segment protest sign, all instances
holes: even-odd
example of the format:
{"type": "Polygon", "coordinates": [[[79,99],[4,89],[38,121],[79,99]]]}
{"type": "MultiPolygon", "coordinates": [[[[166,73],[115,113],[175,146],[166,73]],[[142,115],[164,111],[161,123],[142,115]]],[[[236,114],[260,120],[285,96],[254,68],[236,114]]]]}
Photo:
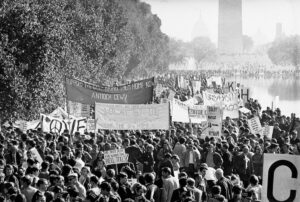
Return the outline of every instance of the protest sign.
{"type": "Polygon", "coordinates": [[[86,104],[79,103],[77,102],[70,101],[68,102],[69,104],[69,114],[75,117],[88,117],[86,118],[90,117],[90,105],[86,104]]]}
{"type": "Polygon", "coordinates": [[[86,128],[88,132],[95,132],[96,128],[96,123],[95,119],[87,119],[87,123],[86,128]]]}
{"type": "Polygon", "coordinates": [[[233,92],[225,94],[219,94],[211,92],[205,91],[204,90],[203,95],[204,104],[208,106],[220,106],[223,111],[223,119],[227,117],[227,116],[231,118],[239,118],[239,103],[238,94],[235,92],[233,92]]]}
{"type": "Polygon", "coordinates": [[[31,154],[33,159],[36,159],[40,164],[44,161],[43,160],[39,153],[35,147],[34,147],[30,149],[31,154]]]}
{"type": "Polygon", "coordinates": [[[207,85],[208,87],[216,85],[214,86],[222,86],[222,78],[219,76],[213,76],[209,78],[207,78],[207,85]]]}
{"type": "Polygon", "coordinates": [[[192,123],[201,123],[207,120],[207,107],[203,105],[191,105],[193,106],[189,106],[188,111],[189,116],[191,124],[192,123]]]}
{"type": "Polygon", "coordinates": [[[193,80],[192,82],[193,90],[195,94],[198,92],[200,92],[201,88],[201,81],[199,81],[193,80]]]}
{"type": "MultiPolygon", "coordinates": [[[[105,90],[100,86],[93,84],[74,79],[66,79],[66,83],[67,99],[71,101],[92,105],[96,102],[103,103],[128,104],[145,104],[151,102],[153,97],[153,86],[154,78],[150,79],[144,80],[138,83],[129,84],[122,88],[117,91],[109,91],[105,90]]],[[[108,89],[114,89],[113,87],[108,89]]]]}
{"type": "Polygon", "coordinates": [[[299,174],[300,162],[300,157],[298,156],[286,154],[264,154],[263,173],[262,201],[265,202],[287,202],[292,201],[296,202],[300,201],[300,194],[299,177],[298,172],[299,174]]]}
{"type": "Polygon", "coordinates": [[[188,105],[176,99],[173,99],[171,109],[172,107],[171,114],[173,123],[174,122],[178,122],[189,123],[190,121],[189,116],[188,105]]]}
{"type": "Polygon", "coordinates": [[[125,149],[118,149],[116,150],[112,150],[104,151],[104,160],[106,165],[116,164],[127,163],[128,163],[128,156],[129,156],[126,152],[125,154],[125,149]]]}
{"type": "Polygon", "coordinates": [[[263,127],[261,132],[263,136],[266,136],[267,138],[272,139],[273,132],[274,126],[267,126],[269,125],[263,127]]]}
{"type": "Polygon", "coordinates": [[[55,118],[48,115],[41,114],[41,122],[42,128],[44,132],[52,132],[60,134],[64,132],[65,128],[66,129],[70,131],[70,134],[72,134],[78,131],[81,133],[84,133],[86,129],[86,118],[79,118],[61,119],[55,118]]]}
{"type": "Polygon", "coordinates": [[[213,106],[208,106],[207,109],[207,126],[204,131],[203,130],[201,136],[216,137],[220,137],[222,133],[221,134],[222,128],[222,111],[219,107],[213,106]]]}
{"type": "Polygon", "coordinates": [[[165,130],[169,129],[169,103],[160,104],[138,105],[128,105],[116,104],[96,103],[95,113],[96,117],[96,128],[99,129],[124,130],[154,130],[161,129],[165,130]]]}
{"type": "Polygon", "coordinates": [[[256,116],[252,118],[247,120],[250,130],[251,133],[255,135],[257,134],[261,134],[262,128],[259,118],[259,117],[256,116]]]}

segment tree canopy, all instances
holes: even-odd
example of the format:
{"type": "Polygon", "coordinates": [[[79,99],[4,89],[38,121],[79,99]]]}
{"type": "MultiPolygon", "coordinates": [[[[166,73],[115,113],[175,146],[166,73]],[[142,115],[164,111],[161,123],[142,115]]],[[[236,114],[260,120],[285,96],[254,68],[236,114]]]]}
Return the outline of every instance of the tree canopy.
{"type": "Polygon", "coordinates": [[[1,39],[0,54],[0,116],[5,119],[33,119],[38,117],[40,113],[48,113],[58,106],[63,106],[65,101],[64,76],[80,78],[94,83],[103,84],[110,80],[136,73],[145,73],[153,71],[162,71],[167,67],[168,37],[160,31],[161,22],[159,18],[151,13],[150,5],[138,0],[94,0],[90,1],[82,0],[1,0],[0,5],[0,35],[1,39]]]}
{"type": "Polygon", "coordinates": [[[298,35],[294,35],[296,36],[292,36],[280,39],[277,40],[272,43],[271,46],[268,51],[268,55],[274,64],[285,65],[285,64],[292,65],[299,67],[300,65],[300,36],[298,35]]]}

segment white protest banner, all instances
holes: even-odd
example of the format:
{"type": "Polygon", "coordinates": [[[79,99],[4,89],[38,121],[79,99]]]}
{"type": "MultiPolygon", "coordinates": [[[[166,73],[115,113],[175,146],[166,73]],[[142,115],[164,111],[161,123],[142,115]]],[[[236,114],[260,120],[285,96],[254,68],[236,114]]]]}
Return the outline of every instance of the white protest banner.
{"type": "Polygon", "coordinates": [[[41,121],[42,127],[44,132],[52,132],[60,134],[64,132],[65,129],[69,130],[71,134],[72,134],[78,131],[79,132],[83,134],[85,132],[86,128],[86,118],[80,118],[62,119],[56,118],[42,114],[41,115],[41,121]]]}
{"type": "Polygon", "coordinates": [[[232,92],[224,94],[219,94],[206,91],[205,92],[204,90],[203,95],[204,104],[208,106],[220,106],[223,111],[223,119],[227,117],[227,116],[231,118],[239,118],[239,104],[238,93],[234,92],[232,92]]]}
{"type": "Polygon", "coordinates": [[[270,139],[272,139],[273,132],[274,126],[265,126],[262,128],[262,132],[261,132],[263,136],[265,136],[270,139]]]}
{"type": "Polygon", "coordinates": [[[125,130],[155,130],[160,129],[165,130],[169,129],[169,103],[157,104],[150,104],[146,105],[142,104],[114,104],[100,103],[96,103],[95,111],[96,119],[96,129],[125,130]]]}
{"type": "Polygon", "coordinates": [[[88,132],[95,132],[96,128],[96,123],[95,119],[87,119],[87,126],[86,124],[87,127],[86,128],[88,132]]]}
{"type": "Polygon", "coordinates": [[[128,156],[129,156],[126,152],[125,154],[125,149],[116,149],[118,150],[114,150],[104,151],[104,160],[106,165],[116,164],[127,163],[128,163],[128,156]]]}
{"type": "Polygon", "coordinates": [[[188,111],[191,124],[192,123],[201,123],[205,121],[207,121],[207,107],[203,105],[191,105],[193,106],[189,106],[188,111]]]}
{"type": "Polygon", "coordinates": [[[178,122],[189,123],[190,121],[189,116],[188,105],[176,99],[173,99],[172,102],[172,108],[171,113],[173,123],[174,122],[178,122]]]}
{"type": "Polygon", "coordinates": [[[287,154],[264,154],[263,173],[262,201],[265,202],[300,202],[300,197],[299,174],[300,170],[298,170],[300,167],[300,156],[293,155],[287,154]]]}
{"type": "Polygon", "coordinates": [[[213,106],[208,106],[207,109],[207,128],[203,131],[201,135],[203,136],[216,137],[221,137],[222,125],[222,111],[219,107],[213,106]]]}
{"type": "Polygon", "coordinates": [[[247,120],[248,121],[249,129],[250,127],[250,132],[255,135],[257,134],[261,134],[262,128],[259,118],[259,117],[256,116],[252,118],[247,120]]]}

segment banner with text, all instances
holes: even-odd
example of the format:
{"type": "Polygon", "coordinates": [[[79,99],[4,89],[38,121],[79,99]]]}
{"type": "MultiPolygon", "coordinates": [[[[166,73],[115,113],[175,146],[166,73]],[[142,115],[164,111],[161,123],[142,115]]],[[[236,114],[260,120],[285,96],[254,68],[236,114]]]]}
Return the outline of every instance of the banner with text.
{"type": "Polygon", "coordinates": [[[128,163],[128,156],[129,156],[126,152],[125,154],[125,149],[118,149],[116,150],[112,150],[104,151],[104,161],[106,165],[119,164],[124,163],[128,163]]]}
{"type": "Polygon", "coordinates": [[[212,106],[208,106],[207,109],[207,120],[208,124],[207,129],[205,133],[207,133],[204,135],[208,135],[210,137],[221,137],[222,127],[222,109],[221,111],[220,107],[212,106]]]}
{"type": "Polygon", "coordinates": [[[207,121],[207,106],[201,105],[192,105],[194,106],[189,106],[188,111],[189,116],[191,124],[192,123],[201,123],[205,121],[207,121]]]}
{"type": "Polygon", "coordinates": [[[248,121],[249,129],[250,127],[250,132],[255,135],[257,134],[261,134],[262,130],[262,127],[260,122],[259,117],[256,116],[252,118],[247,120],[248,121]]]}
{"type": "Polygon", "coordinates": [[[264,154],[263,167],[263,175],[262,200],[260,201],[267,202],[296,202],[300,201],[300,194],[299,177],[298,172],[299,174],[300,162],[300,157],[296,155],[284,154],[264,154]]]}
{"type": "Polygon", "coordinates": [[[116,104],[96,103],[95,111],[96,121],[96,128],[99,129],[124,130],[155,130],[159,129],[168,130],[169,128],[169,103],[160,104],[138,105],[128,105],[116,104]]]}
{"type": "Polygon", "coordinates": [[[55,118],[47,115],[41,114],[41,122],[42,128],[44,132],[51,132],[60,134],[64,132],[65,129],[69,130],[71,134],[72,134],[78,131],[82,134],[85,132],[86,128],[87,119],[85,118],[79,118],[63,119],[55,118]]]}
{"type": "Polygon", "coordinates": [[[239,118],[239,102],[238,93],[234,92],[223,94],[219,94],[206,91],[205,92],[204,90],[203,95],[204,104],[208,106],[220,106],[223,111],[223,119],[227,117],[227,116],[231,118],[239,118]]]}
{"type": "MultiPolygon", "coordinates": [[[[153,97],[153,88],[154,78],[152,78],[129,84],[123,87],[117,91],[111,91],[103,90],[102,87],[75,79],[66,79],[67,97],[68,100],[81,103],[93,105],[95,102],[102,103],[127,104],[145,104],[151,102],[153,97]]],[[[108,89],[114,89],[113,87],[108,89]]]]}

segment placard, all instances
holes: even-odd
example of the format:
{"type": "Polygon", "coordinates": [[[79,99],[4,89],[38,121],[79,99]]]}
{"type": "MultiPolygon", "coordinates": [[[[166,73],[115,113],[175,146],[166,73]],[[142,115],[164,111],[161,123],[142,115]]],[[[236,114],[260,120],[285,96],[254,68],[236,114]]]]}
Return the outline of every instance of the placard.
{"type": "Polygon", "coordinates": [[[140,105],[130,105],[116,104],[96,103],[95,116],[96,114],[96,126],[97,130],[99,129],[122,130],[158,130],[160,129],[165,130],[169,130],[169,103],[158,104],[140,105]]]}
{"type": "Polygon", "coordinates": [[[203,130],[201,136],[217,137],[221,137],[222,133],[222,111],[219,107],[213,106],[208,106],[207,109],[207,126],[204,131],[203,130]]]}
{"type": "Polygon", "coordinates": [[[223,111],[223,118],[224,120],[227,116],[231,118],[239,118],[239,102],[238,93],[234,92],[223,94],[219,94],[206,91],[205,92],[204,90],[203,95],[204,104],[208,106],[220,106],[223,111]]]}
{"type": "Polygon", "coordinates": [[[125,149],[116,149],[118,150],[114,150],[104,151],[104,160],[106,165],[116,164],[127,163],[128,163],[128,156],[129,156],[126,152],[125,154],[125,149]]]}
{"type": "Polygon", "coordinates": [[[272,139],[273,132],[274,126],[267,126],[269,125],[262,127],[262,132],[261,133],[262,135],[268,137],[266,138],[272,139]]]}
{"type": "Polygon", "coordinates": [[[296,202],[300,201],[300,191],[299,180],[300,156],[285,154],[264,154],[263,173],[262,202],[296,202]]]}
{"type": "Polygon", "coordinates": [[[253,135],[260,134],[261,134],[262,128],[259,118],[259,117],[256,116],[252,118],[247,120],[248,122],[248,126],[249,124],[250,131],[253,135]]]}
{"type": "Polygon", "coordinates": [[[172,110],[171,111],[172,121],[175,122],[189,123],[190,121],[189,116],[188,105],[176,99],[173,99],[172,102],[172,107],[171,105],[172,110]]]}

